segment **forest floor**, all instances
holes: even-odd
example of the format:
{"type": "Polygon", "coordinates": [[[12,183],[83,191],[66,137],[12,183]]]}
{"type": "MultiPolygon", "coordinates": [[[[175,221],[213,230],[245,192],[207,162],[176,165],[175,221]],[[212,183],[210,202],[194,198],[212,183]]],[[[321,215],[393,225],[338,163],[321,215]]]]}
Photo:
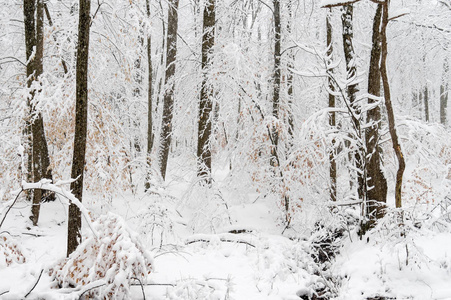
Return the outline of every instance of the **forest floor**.
{"type": "MultiPolygon", "coordinates": [[[[251,190],[235,190],[223,184],[213,192],[195,188],[188,182],[173,177],[163,190],[148,193],[122,194],[106,202],[88,195],[83,203],[94,216],[109,212],[120,215],[131,229],[139,233],[142,242],[154,257],[154,270],[148,278],[148,285],[142,287],[138,284],[131,287],[131,299],[151,299],[302,299],[307,299],[315,291],[327,290],[330,299],[451,299],[451,236],[449,215],[451,209],[440,204],[441,213],[434,215],[434,207],[424,211],[429,213],[430,219],[410,220],[406,217],[406,226],[401,230],[390,215],[379,226],[360,240],[354,231],[347,232],[337,244],[339,254],[329,262],[318,264],[313,259],[315,252],[315,236],[304,233],[283,232],[274,199],[261,197],[251,190]],[[213,206],[204,202],[216,198],[213,206]]],[[[26,262],[0,266],[0,299],[11,299],[77,299],[79,294],[62,293],[56,289],[51,289],[51,279],[46,271],[66,256],[67,208],[58,201],[42,204],[39,226],[33,227],[29,219],[30,207],[24,202],[17,203],[9,213],[0,231],[13,239],[25,258],[26,262]]],[[[217,174],[219,184],[225,175],[217,174]]]]}

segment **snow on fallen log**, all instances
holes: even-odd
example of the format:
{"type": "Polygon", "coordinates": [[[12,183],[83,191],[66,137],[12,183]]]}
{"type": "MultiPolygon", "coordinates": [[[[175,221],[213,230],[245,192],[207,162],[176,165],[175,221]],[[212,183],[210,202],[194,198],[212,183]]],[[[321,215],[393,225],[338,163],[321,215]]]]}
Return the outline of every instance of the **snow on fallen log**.
{"type": "Polygon", "coordinates": [[[249,240],[242,237],[237,237],[237,235],[236,234],[228,233],[225,233],[221,234],[196,234],[189,237],[185,239],[185,244],[187,245],[199,242],[214,243],[224,242],[233,243],[239,243],[247,245],[256,248],[256,244],[255,246],[249,238],[249,240]]]}

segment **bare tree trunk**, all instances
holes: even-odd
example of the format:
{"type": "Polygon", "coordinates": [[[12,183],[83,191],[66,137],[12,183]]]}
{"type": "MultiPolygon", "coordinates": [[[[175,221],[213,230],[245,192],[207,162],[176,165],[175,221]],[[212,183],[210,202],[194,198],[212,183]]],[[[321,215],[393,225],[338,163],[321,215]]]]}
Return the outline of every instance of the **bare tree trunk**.
{"type": "Polygon", "coordinates": [[[444,64],[444,66],[442,78],[442,82],[440,88],[440,123],[445,126],[447,125],[447,112],[449,89],[448,83],[449,69],[448,59],[446,57],[444,64]]]}
{"type": "MultiPolygon", "coordinates": [[[[30,89],[33,82],[39,80],[39,76],[41,76],[43,72],[44,14],[44,7],[43,0],[24,0],[24,14],[25,34],[26,54],[28,63],[27,68],[27,85],[30,89]]],[[[27,128],[26,132],[31,133],[31,145],[27,146],[32,150],[28,152],[28,172],[33,174],[32,180],[37,183],[43,178],[52,179],[49,158],[48,148],[45,136],[43,120],[41,113],[36,111],[36,104],[32,101],[35,97],[37,92],[41,92],[34,90],[30,90],[30,97],[27,102],[30,108],[30,115],[27,119],[27,128]]],[[[36,189],[33,193],[32,219],[33,225],[37,225],[39,219],[40,207],[40,203],[43,197],[43,192],[36,189]]]]}
{"type": "MultiPolygon", "coordinates": [[[[274,63],[273,86],[273,106],[272,115],[275,120],[279,119],[280,94],[281,72],[280,68],[281,64],[281,31],[280,8],[280,4],[279,0],[273,0],[273,4],[274,8],[273,14],[275,34],[274,51],[274,63]]],[[[272,152],[270,160],[271,167],[278,167],[277,159],[278,143],[279,139],[277,126],[273,125],[271,130],[272,152]]]]}
{"type": "Polygon", "coordinates": [[[353,4],[345,4],[343,7],[342,19],[343,33],[343,45],[346,63],[347,79],[348,84],[347,87],[347,96],[348,108],[350,112],[353,128],[355,133],[354,138],[359,146],[357,150],[350,155],[351,161],[349,162],[353,164],[352,159],[354,156],[356,171],[356,176],[358,184],[357,188],[359,199],[363,199],[366,195],[365,172],[365,168],[363,159],[364,155],[364,151],[361,139],[362,139],[362,134],[360,122],[361,113],[359,105],[356,102],[356,95],[358,91],[358,84],[353,82],[356,81],[357,71],[355,63],[355,52],[353,46],[353,4]]]}
{"type": "MultiPolygon", "coordinates": [[[[371,221],[375,218],[381,218],[383,215],[383,204],[386,203],[387,191],[387,181],[382,170],[382,162],[381,158],[382,150],[379,144],[380,137],[381,117],[381,106],[373,99],[368,97],[368,104],[376,106],[367,112],[367,126],[365,138],[366,138],[367,156],[367,167],[368,177],[367,182],[368,186],[367,197],[368,202],[367,213],[371,221]]],[[[381,94],[381,75],[379,66],[381,55],[381,36],[380,32],[381,28],[382,6],[380,3],[377,8],[373,22],[373,27],[372,46],[368,82],[368,93],[379,98],[381,94]]]]}
{"type": "MultiPolygon", "coordinates": [[[[164,53],[166,45],[166,24],[164,20],[164,10],[162,5],[161,0],[159,0],[159,4],[161,13],[162,33],[162,44],[161,49],[159,70],[163,69],[164,67],[165,54],[164,53]]],[[[162,92],[162,88],[165,84],[164,79],[165,79],[163,75],[161,75],[159,79],[159,81],[156,94],[157,95],[156,100],[155,110],[155,114],[157,114],[160,101],[160,98],[164,96],[162,95],[164,92],[163,90],[162,92]]],[[[158,75],[161,72],[157,72],[158,75]]]]}
{"type": "MultiPolygon", "coordinates": [[[[273,106],[272,115],[275,121],[279,122],[281,74],[281,27],[280,4],[280,0],[273,0],[273,14],[275,35],[274,52],[274,62],[273,85],[273,106]]],[[[280,165],[280,161],[278,151],[279,138],[278,129],[279,125],[274,124],[268,133],[269,133],[272,144],[272,148],[270,160],[270,164],[274,169],[274,174],[277,174],[277,168],[282,185],[285,185],[284,180],[283,172],[280,165]]],[[[286,228],[288,228],[291,222],[290,209],[290,199],[288,193],[283,194],[283,200],[285,211],[285,218],[286,228]]]]}
{"type": "MultiPolygon", "coordinates": [[[[27,87],[30,89],[36,77],[36,59],[31,59],[32,55],[36,56],[35,50],[37,52],[36,45],[36,19],[35,21],[36,4],[35,0],[24,0],[24,20],[25,34],[26,56],[28,63],[26,68],[27,78],[27,87]]],[[[40,166],[36,163],[36,168],[33,160],[39,158],[38,148],[34,145],[33,140],[36,134],[36,128],[33,124],[33,116],[34,108],[31,103],[35,94],[35,90],[30,90],[30,97],[26,100],[30,110],[29,116],[27,116],[26,125],[27,141],[29,142],[28,147],[28,174],[27,178],[30,182],[40,177],[40,166]]],[[[32,217],[33,225],[37,225],[39,215],[41,195],[39,190],[28,196],[33,200],[32,213],[32,217]]]]}
{"type": "MultiPolygon", "coordinates": [[[[50,163],[48,147],[45,135],[44,124],[42,114],[38,113],[35,121],[32,125],[36,127],[37,141],[37,147],[40,154],[39,160],[39,165],[41,169],[41,175],[40,179],[44,178],[52,180],[52,172],[50,168],[50,163]]],[[[37,45],[36,50],[36,57],[35,55],[36,62],[35,66],[36,70],[36,78],[43,74],[43,62],[44,40],[44,0],[37,0],[36,27],[36,41],[37,45]]],[[[49,200],[54,200],[55,198],[54,193],[48,193],[43,192],[48,199],[49,200]]]]}
{"type": "Polygon", "coordinates": [[[165,180],[170,146],[171,146],[172,124],[173,115],[174,93],[174,85],[175,63],[177,52],[177,38],[178,16],[178,8],[179,0],[170,0],[169,5],[168,20],[167,24],[168,28],[167,37],[166,65],[165,80],[167,87],[164,94],[163,112],[160,139],[159,159],[160,167],[160,172],[163,179],[165,180]]]}
{"type": "Polygon", "coordinates": [[[430,117],[429,110],[429,92],[427,84],[426,83],[424,90],[424,95],[423,99],[424,101],[424,105],[425,111],[424,109],[425,115],[425,121],[428,122],[429,122],[430,117]]]}
{"type": "MultiPolygon", "coordinates": [[[[27,81],[27,87],[31,89],[34,73],[34,60],[30,58],[34,55],[33,50],[36,44],[35,19],[34,14],[35,16],[36,5],[35,0],[24,0],[24,23],[25,35],[26,57],[28,63],[26,67],[27,81]]],[[[31,98],[28,96],[27,103],[30,112],[26,119],[25,118],[26,126],[24,131],[27,157],[27,169],[26,180],[29,182],[33,181],[33,155],[32,126],[31,122],[32,120],[32,114],[31,101],[34,93],[30,90],[31,98]]],[[[30,190],[27,194],[27,200],[33,200],[33,192],[30,190]]],[[[33,211],[31,215],[34,215],[33,211]]]]}
{"type": "MultiPolygon", "coordinates": [[[[293,144],[294,134],[294,120],[292,108],[293,106],[294,89],[293,82],[294,78],[293,74],[292,69],[294,69],[294,65],[295,57],[292,51],[290,51],[289,56],[288,65],[287,84],[288,106],[288,133],[290,140],[290,149],[293,144]]],[[[288,0],[288,5],[289,19],[287,23],[287,32],[290,37],[292,34],[292,29],[293,11],[292,4],[293,6],[292,0],[288,0]]]]}
{"type": "MultiPolygon", "coordinates": [[[[71,184],[71,190],[75,197],[81,202],[83,193],[83,184],[86,148],[88,111],[88,62],[89,54],[90,16],[90,10],[91,0],[79,0],[79,14],[78,37],[76,71],[76,90],[75,129],[73,159],[71,177],[74,181],[71,184]]],[[[79,208],[72,203],[69,207],[68,226],[67,257],[75,250],[81,241],[81,214],[79,208]]]]}
{"type": "MultiPolygon", "coordinates": [[[[337,166],[335,156],[336,152],[334,148],[335,141],[333,139],[331,149],[329,154],[330,168],[329,166],[330,184],[330,197],[331,201],[337,201],[337,166]]],[[[326,18],[326,30],[327,34],[326,38],[327,46],[327,60],[328,66],[332,61],[333,50],[332,37],[332,26],[330,21],[331,17],[332,9],[330,8],[326,18]]],[[[329,97],[329,108],[335,108],[335,97],[333,93],[332,93],[335,89],[332,78],[328,77],[328,86],[330,90],[329,97]]],[[[336,126],[336,116],[335,112],[331,112],[329,119],[329,124],[332,128],[336,126]]],[[[327,71],[331,72],[334,70],[330,69],[327,71]]]]}
{"type": "MultiPolygon", "coordinates": [[[[145,184],[145,188],[146,192],[150,187],[151,167],[151,154],[153,146],[154,137],[153,128],[153,120],[152,115],[153,111],[152,106],[152,96],[153,90],[152,86],[153,74],[151,52],[151,37],[149,31],[147,39],[147,49],[148,71],[148,113],[147,148],[147,156],[146,160],[147,164],[147,176],[145,184]]],[[[150,0],[146,0],[146,5],[147,17],[150,18],[150,0]]]]}
{"type": "Polygon", "coordinates": [[[213,92],[211,84],[208,83],[208,77],[207,73],[211,62],[212,49],[214,45],[215,27],[215,0],[210,0],[205,3],[203,18],[202,56],[202,69],[203,77],[199,107],[198,132],[197,157],[198,161],[198,169],[197,174],[199,178],[203,179],[207,184],[211,184],[211,147],[210,140],[212,128],[212,116],[211,116],[213,101],[212,103],[213,92]]]}
{"type": "Polygon", "coordinates": [[[389,20],[388,14],[390,1],[386,0],[383,4],[383,11],[381,33],[381,66],[380,68],[384,91],[385,102],[387,111],[389,126],[389,130],[391,137],[394,151],[396,154],[398,162],[398,169],[396,177],[395,196],[396,209],[402,207],[402,185],[403,175],[405,168],[405,162],[402,150],[398,140],[393,109],[387,72],[387,68],[386,63],[388,51],[386,31],[389,20]]]}

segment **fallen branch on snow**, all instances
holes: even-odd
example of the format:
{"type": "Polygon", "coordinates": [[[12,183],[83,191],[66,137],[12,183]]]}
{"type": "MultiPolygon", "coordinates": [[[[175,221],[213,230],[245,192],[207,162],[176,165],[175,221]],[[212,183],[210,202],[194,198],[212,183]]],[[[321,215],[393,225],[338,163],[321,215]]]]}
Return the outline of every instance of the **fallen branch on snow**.
{"type": "Polygon", "coordinates": [[[198,234],[200,235],[195,235],[185,241],[186,246],[187,245],[199,242],[204,242],[209,243],[217,241],[223,242],[234,243],[239,243],[243,244],[256,248],[256,246],[250,242],[240,239],[235,238],[232,234],[212,235],[198,234]]]}

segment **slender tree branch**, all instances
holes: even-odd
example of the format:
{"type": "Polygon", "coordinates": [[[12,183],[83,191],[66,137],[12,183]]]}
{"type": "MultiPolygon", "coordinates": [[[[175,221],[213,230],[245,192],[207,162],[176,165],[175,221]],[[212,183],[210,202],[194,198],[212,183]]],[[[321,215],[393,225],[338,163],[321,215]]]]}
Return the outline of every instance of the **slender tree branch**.
{"type": "Polygon", "coordinates": [[[92,290],[103,286],[107,284],[104,283],[102,284],[101,284],[97,286],[92,287],[85,290],[81,293],[78,299],[80,299],[78,300],[84,299],[82,298],[85,293],[92,290]]]}
{"type": "Polygon", "coordinates": [[[37,280],[31,289],[24,297],[25,298],[34,290],[40,280],[41,277],[44,270],[42,268],[39,276],[37,280]]]}
{"type": "Polygon", "coordinates": [[[130,278],[138,281],[140,286],[141,286],[143,298],[143,300],[146,300],[144,289],[143,285],[140,279],[139,279],[135,277],[132,277],[130,278]]]}
{"type": "Polygon", "coordinates": [[[6,218],[6,217],[11,209],[17,201],[20,195],[24,190],[23,188],[22,188],[11,205],[10,205],[5,214],[3,217],[2,221],[0,223],[0,228],[1,228],[6,218]]]}
{"type": "Polygon", "coordinates": [[[323,5],[322,8],[329,8],[341,6],[349,4],[351,4],[361,1],[359,0],[342,0],[344,1],[329,4],[323,5]]]}
{"type": "MultiPolygon", "coordinates": [[[[20,60],[16,58],[11,56],[6,56],[8,57],[4,57],[0,58],[0,60],[6,59],[10,59],[21,64],[22,65],[26,67],[26,64],[24,63],[20,60]]],[[[4,62],[1,62],[0,65],[3,64],[9,63],[12,61],[8,61],[4,62]]]]}

